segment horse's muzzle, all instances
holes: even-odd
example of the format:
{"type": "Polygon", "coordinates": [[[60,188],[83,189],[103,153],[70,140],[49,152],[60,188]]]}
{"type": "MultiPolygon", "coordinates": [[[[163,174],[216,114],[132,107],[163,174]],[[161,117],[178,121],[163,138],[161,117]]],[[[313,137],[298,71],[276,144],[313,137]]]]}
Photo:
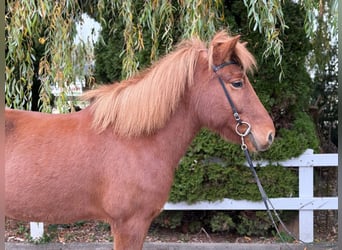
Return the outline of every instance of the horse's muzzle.
{"type": "Polygon", "coordinates": [[[253,146],[253,150],[252,148],[251,151],[265,151],[270,147],[274,140],[274,131],[270,131],[266,134],[265,138],[260,140],[260,137],[259,140],[257,140],[253,133],[254,132],[249,133],[248,138],[253,146]]]}

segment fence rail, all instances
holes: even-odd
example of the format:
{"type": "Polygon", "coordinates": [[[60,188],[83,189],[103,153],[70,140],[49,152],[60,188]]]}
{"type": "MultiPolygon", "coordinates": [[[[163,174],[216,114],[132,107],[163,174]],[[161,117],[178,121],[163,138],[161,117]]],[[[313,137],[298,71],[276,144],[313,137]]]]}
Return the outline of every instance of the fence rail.
{"type": "MultiPolygon", "coordinates": [[[[299,211],[299,239],[305,242],[314,242],[314,210],[338,210],[338,197],[314,197],[314,167],[338,167],[338,154],[314,154],[312,149],[307,149],[301,156],[284,161],[274,162],[271,164],[279,164],[285,167],[299,167],[299,197],[283,198],[274,198],[270,199],[276,210],[295,210],[299,211]]],[[[222,201],[210,202],[203,201],[192,204],[188,204],[184,202],[176,203],[166,203],[163,210],[266,210],[263,201],[257,202],[242,200],[223,199],[222,201]]],[[[40,238],[43,234],[43,223],[31,222],[30,225],[32,238],[40,238]]],[[[255,164],[262,167],[270,164],[268,161],[254,161],[255,164]]]]}

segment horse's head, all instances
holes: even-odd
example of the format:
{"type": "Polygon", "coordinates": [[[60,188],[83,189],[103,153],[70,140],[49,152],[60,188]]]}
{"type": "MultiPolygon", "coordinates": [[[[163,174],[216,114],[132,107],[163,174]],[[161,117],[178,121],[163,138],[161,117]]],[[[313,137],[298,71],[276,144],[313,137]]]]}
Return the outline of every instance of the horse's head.
{"type": "MultiPolygon", "coordinates": [[[[198,60],[197,66],[195,72],[195,83],[192,88],[194,99],[195,112],[202,126],[204,126],[218,133],[227,140],[237,143],[241,143],[241,138],[236,132],[237,121],[233,114],[233,108],[226,95],[224,89],[220,82],[220,78],[228,93],[233,104],[242,122],[250,123],[251,129],[245,138],[245,142],[248,148],[252,151],[262,151],[267,149],[273,141],[275,134],[275,128],[272,120],[257,96],[246,74],[246,72],[252,69],[255,65],[255,61],[253,57],[243,44],[239,42],[239,36],[235,37],[228,37],[225,32],[221,32],[216,35],[211,43],[208,51],[204,51],[198,60]]],[[[238,127],[240,133],[245,133],[245,125],[244,124],[238,127]]]]}

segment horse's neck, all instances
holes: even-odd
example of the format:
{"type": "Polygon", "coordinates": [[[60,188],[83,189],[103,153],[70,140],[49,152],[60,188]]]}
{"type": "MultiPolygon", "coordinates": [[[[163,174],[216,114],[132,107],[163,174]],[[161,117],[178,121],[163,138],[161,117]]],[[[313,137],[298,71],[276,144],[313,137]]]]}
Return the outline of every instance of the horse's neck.
{"type": "MultiPolygon", "coordinates": [[[[150,136],[138,138],[133,138],[128,140],[128,144],[136,145],[141,151],[146,151],[150,154],[154,154],[154,157],[161,159],[166,166],[177,166],[181,157],[185,154],[187,149],[196,135],[200,131],[200,126],[197,119],[193,117],[193,112],[191,112],[185,103],[181,102],[178,108],[171,117],[164,127],[156,131],[156,133],[150,136]]],[[[113,132],[109,127],[105,132],[101,133],[101,137],[105,142],[109,137],[113,136],[113,132]]],[[[84,113],[83,118],[91,120],[91,115],[92,117],[89,107],[84,113]]],[[[82,122],[82,124],[90,124],[90,120],[86,122],[82,122]]],[[[112,146],[112,140],[108,143],[112,146]]],[[[103,145],[109,145],[104,142],[103,145]]]]}
{"type": "Polygon", "coordinates": [[[160,150],[161,154],[165,154],[165,157],[172,157],[176,165],[181,158],[186,152],[187,149],[196,135],[200,131],[200,126],[197,120],[193,116],[193,112],[187,109],[185,104],[181,104],[180,106],[170,119],[164,128],[158,131],[155,136],[160,144],[160,150]]]}

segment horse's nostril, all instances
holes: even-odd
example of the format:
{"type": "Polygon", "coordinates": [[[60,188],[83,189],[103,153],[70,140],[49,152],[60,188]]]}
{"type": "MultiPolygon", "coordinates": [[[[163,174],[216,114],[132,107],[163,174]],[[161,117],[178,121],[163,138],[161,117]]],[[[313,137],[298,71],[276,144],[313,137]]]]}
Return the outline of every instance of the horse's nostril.
{"type": "Polygon", "coordinates": [[[274,138],[273,137],[273,133],[271,132],[268,137],[268,140],[269,144],[272,144],[274,138]]]}

